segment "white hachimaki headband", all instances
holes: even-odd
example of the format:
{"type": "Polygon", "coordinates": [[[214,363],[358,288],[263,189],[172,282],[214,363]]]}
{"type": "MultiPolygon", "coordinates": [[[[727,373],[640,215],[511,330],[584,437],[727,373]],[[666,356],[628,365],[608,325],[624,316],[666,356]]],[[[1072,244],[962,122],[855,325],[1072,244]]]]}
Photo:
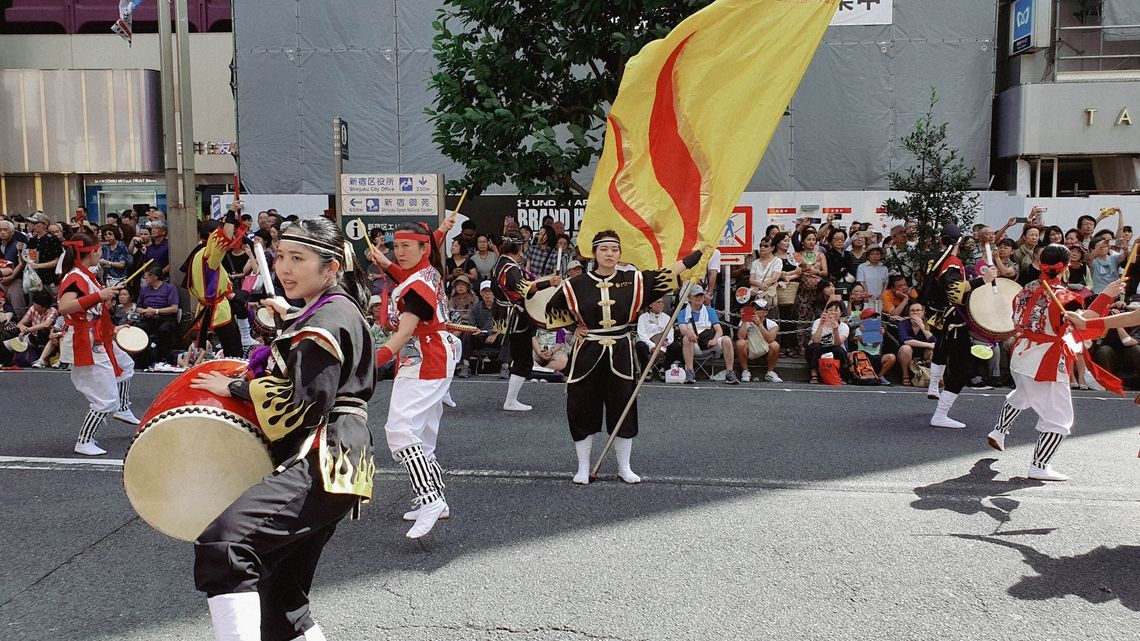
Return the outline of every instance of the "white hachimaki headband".
{"type": "Polygon", "coordinates": [[[346,241],[342,247],[306,236],[285,233],[280,236],[280,240],[292,242],[307,246],[317,251],[331,256],[342,261],[347,272],[352,270],[352,257],[353,253],[350,244],[346,241]]]}
{"type": "Polygon", "coordinates": [[[599,245],[607,243],[617,243],[620,248],[621,243],[620,239],[615,236],[611,236],[607,235],[597,239],[593,241],[592,246],[593,248],[597,248],[599,245]]]}

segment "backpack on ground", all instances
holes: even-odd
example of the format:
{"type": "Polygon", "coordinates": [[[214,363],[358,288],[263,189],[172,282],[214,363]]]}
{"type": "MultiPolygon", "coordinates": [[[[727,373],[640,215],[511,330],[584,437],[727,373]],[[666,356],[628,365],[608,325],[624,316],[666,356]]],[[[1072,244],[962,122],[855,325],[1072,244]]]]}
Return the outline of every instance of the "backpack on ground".
{"type": "Polygon", "coordinates": [[[880,380],[868,354],[862,351],[854,351],[849,356],[849,367],[851,375],[851,382],[856,385],[880,385],[880,380]]]}

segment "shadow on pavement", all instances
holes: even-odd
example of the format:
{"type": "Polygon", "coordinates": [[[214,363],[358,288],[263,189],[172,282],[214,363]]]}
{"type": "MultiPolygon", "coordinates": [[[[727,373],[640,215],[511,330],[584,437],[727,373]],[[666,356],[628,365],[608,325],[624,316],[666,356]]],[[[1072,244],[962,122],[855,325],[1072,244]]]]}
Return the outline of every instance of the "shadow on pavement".
{"type": "Polygon", "coordinates": [[[998,459],[984,458],[976,462],[967,474],[928,485],[915,488],[914,492],[920,498],[910,504],[912,508],[920,510],[947,510],[968,516],[984,514],[996,520],[998,529],[1012,519],[1012,513],[1020,506],[1020,502],[1007,493],[1022,489],[1043,486],[1045,482],[1023,478],[1015,478],[1005,481],[997,481],[998,471],[992,468],[998,459]]]}
{"type": "Polygon", "coordinates": [[[957,538],[984,542],[1022,552],[1025,563],[1038,575],[1025,577],[1008,589],[1009,595],[1022,600],[1043,600],[1076,596],[1090,603],[1099,604],[1119,600],[1122,605],[1132,611],[1140,611],[1140,584],[1136,581],[1140,573],[1140,546],[1099,547],[1083,554],[1053,558],[1038,551],[1031,546],[982,535],[952,534],[957,538]]]}

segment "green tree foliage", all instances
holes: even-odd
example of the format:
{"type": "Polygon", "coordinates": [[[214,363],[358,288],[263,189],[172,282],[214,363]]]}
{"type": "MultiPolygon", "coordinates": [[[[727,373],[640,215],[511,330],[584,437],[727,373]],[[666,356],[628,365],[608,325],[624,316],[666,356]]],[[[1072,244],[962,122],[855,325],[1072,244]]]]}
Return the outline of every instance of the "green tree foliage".
{"type": "Polygon", "coordinates": [[[512,182],[522,194],[589,194],[573,175],[591,163],[601,152],[607,111],[615,98],[627,60],[649,42],[665,36],[677,23],[712,0],[528,0],[521,2],[498,0],[448,0],[433,25],[436,31],[433,47],[438,68],[429,81],[436,94],[435,108],[426,110],[434,124],[433,140],[443,154],[466,167],[466,175],[448,185],[450,189],[468,188],[476,195],[492,185],[512,182]]]}
{"type": "Polygon", "coordinates": [[[930,103],[927,113],[917,119],[914,130],[901,139],[902,145],[913,157],[913,163],[906,171],[889,173],[890,189],[908,193],[904,200],[889,199],[884,203],[888,214],[893,219],[916,222],[918,229],[918,244],[907,254],[889,259],[888,266],[897,269],[904,262],[917,267],[916,276],[921,275],[929,263],[940,256],[939,241],[941,231],[946,224],[955,223],[968,237],[980,205],[980,196],[971,190],[976,177],[976,170],[966,165],[956,149],[951,148],[947,141],[948,123],[935,124],[933,110],[938,101],[936,92],[932,87],[930,103]]]}

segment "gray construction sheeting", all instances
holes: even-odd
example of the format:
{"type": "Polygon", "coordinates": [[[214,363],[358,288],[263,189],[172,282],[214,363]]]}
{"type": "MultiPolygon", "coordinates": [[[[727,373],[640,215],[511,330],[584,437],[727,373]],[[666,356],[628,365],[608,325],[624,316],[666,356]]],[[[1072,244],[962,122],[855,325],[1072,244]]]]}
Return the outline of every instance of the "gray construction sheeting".
{"type": "MultiPolygon", "coordinates": [[[[433,66],[431,25],[441,0],[340,0],[334,3],[269,0],[241,0],[234,3],[239,94],[238,111],[242,178],[249,188],[260,193],[331,193],[333,185],[331,118],[339,116],[350,122],[350,159],[344,169],[355,172],[438,172],[457,178],[461,168],[434,149],[431,125],[424,113],[434,98],[425,84],[433,66]]],[[[900,169],[908,161],[898,142],[925,109],[931,85],[940,89],[936,118],[950,122],[950,140],[977,171],[979,188],[988,182],[996,20],[995,0],[895,0],[895,25],[830,28],[751,185],[750,190],[839,190],[886,189],[888,172],[900,169]]],[[[489,189],[489,193],[512,193],[510,185],[489,189]]]]}

